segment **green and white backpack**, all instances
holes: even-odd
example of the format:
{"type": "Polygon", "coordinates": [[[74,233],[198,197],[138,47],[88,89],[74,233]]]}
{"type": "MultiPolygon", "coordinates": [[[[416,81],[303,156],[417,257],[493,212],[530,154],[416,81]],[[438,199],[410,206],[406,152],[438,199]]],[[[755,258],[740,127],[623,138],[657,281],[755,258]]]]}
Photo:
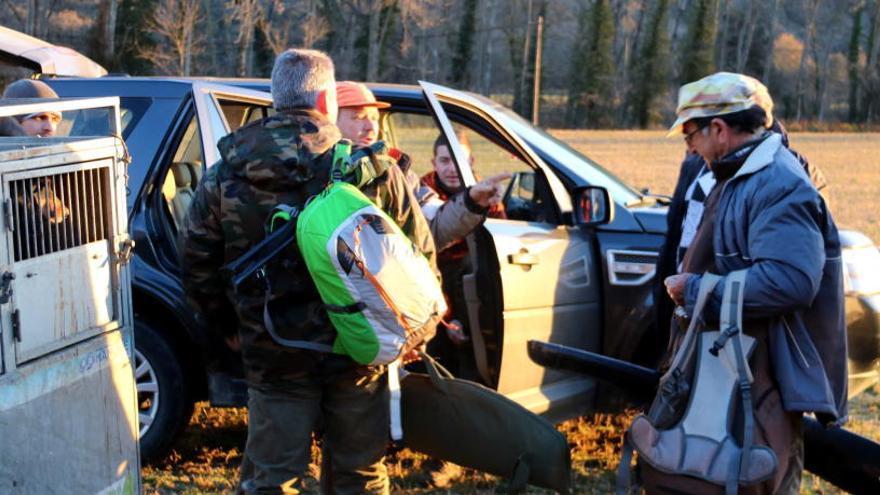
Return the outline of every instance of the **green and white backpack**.
{"type": "Polygon", "coordinates": [[[296,243],[337,333],[332,347],[308,342],[286,340],[276,335],[267,314],[267,327],[279,344],[349,355],[357,363],[368,365],[382,365],[394,362],[405,352],[419,345],[432,334],[447,308],[440,283],[426,258],[393,220],[354,185],[340,180],[344,176],[357,176],[357,182],[365,184],[366,177],[378,171],[364,172],[364,164],[352,164],[346,148],[338,145],[334,163],[334,179],[325,190],[310,200],[296,219],[296,243]],[[353,167],[361,167],[357,174],[352,173],[353,167]]]}

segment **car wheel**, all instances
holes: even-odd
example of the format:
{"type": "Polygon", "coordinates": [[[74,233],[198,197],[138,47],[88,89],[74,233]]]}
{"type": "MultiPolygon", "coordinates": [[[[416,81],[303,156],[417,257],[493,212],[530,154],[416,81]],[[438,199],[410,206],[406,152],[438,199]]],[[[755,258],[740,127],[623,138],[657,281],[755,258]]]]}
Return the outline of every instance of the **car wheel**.
{"type": "Polygon", "coordinates": [[[165,453],[191,417],[193,408],[189,385],[176,352],[167,338],[147,323],[135,320],[135,377],[138,399],[139,431],[141,458],[145,461],[157,459],[165,453]]]}

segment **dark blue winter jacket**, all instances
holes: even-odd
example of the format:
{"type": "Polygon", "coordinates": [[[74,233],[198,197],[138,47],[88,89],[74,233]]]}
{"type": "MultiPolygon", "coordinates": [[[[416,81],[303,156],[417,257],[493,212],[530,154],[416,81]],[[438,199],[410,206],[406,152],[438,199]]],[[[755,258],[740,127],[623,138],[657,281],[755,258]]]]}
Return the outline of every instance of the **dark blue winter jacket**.
{"type": "MultiPolygon", "coordinates": [[[[723,276],[733,271],[748,268],[743,314],[747,331],[764,326],[768,329],[771,361],[775,378],[779,385],[785,410],[817,413],[824,420],[843,420],[846,416],[847,383],[846,344],[841,249],[836,227],[823,201],[794,155],[783,146],[781,136],[773,133],[756,147],[736,174],[724,184],[716,211],[713,240],[717,273],[723,276]]],[[[708,318],[716,321],[722,297],[723,283],[719,283],[706,309],[708,318]]],[[[690,314],[694,306],[701,276],[689,279],[686,289],[686,308],[690,314]]]]}

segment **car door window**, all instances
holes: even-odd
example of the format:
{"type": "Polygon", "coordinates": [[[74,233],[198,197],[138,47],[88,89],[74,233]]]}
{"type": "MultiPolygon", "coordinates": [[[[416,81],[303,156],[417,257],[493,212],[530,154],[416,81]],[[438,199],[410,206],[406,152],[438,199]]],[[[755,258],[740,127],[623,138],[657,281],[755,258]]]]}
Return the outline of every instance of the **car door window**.
{"type": "Polygon", "coordinates": [[[430,111],[453,148],[461,179],[468,183],[469,161],[455,133],[455,125],[464,125],[478,136],[468,135],[477,154],[474,161],[484,160],[490,174],[492,167],[504,167],[514,174],[504,191],[508,219],[488,218],[469,240],[470,256],[476,271],[460,277],[467,303],[477,368],[484,381],[495,384],[497,390],[535,412],[574,412],[574,402],[593,386],[587,379],[546,370],[529,360],[525,342],[532,340],[552,342],[588,350],[598,349],[602,318],[595,249],[588,231],[564,221],[571,211],[571,197],[556,172],[537,155],[514,130],[505,125],[495,103],[471,95],[428,83],[421,83],[430,111]]]}
{"type": "Polygon", "coordinates": [[[184,129],[183,134],[173,154],[161,187],[161,193],[171,217],[172,226],[176,232],[182,227],[184,219],[195,194],[195,190],[204,171],[204,160],[198,123],[193,115],[184,129]]]}
{"type": "Polygon", "coordinates": [[[217,98],[218,103],[229,128],[229,132],[233,132],[245,125],[262,119],[276,113],[274,108],[265,104],[235,100],[223,98],[217,98]]]}
{"type": "Polygon", "coordinates": [[[195,82],[192,92],[200,129],[205,162],[209,167],[221,159],[217,148],[217,144],[221,138],[245,124],[273,113],[271,95],[263,92],[228,86],[201,82],[195,82]]]}
{"type": "Polygon", "coordinates": [[[274,113],[269,95],[262,93],[215,85],[203,85],[196,83],[193,90],[196,109],[196,114],[191,117],[173,154],[164,176],[161,193],[171,219],[172,231],[176,232],[180,230],[191,203],[195,196],[195,191],[207,166],[212,165],[220,158],[215,143],[226,135],[251,122],[261,119],[274,113]]]}
{"type": "MultiPolygon", "coordinates": [[[[506,218],[515,220],[559,223],[552,197],[541,172],[536,170],[517,153],[508,146],[502,146],[498,135],[488,132],[486,128],[450,113],[456,134],[469,144],[463,148],[470,150],[471,168],[476,181],[502,173],[511,173],[511,179],[498,183],[506,218]]],[[[393,140],[395,146],[410,155],[413,169],[420,176],[432,173],[435,150],[434,144],[441,132],[433,118],[428,115],[395,112],[386,117],[386,137],[393,140]]]]}

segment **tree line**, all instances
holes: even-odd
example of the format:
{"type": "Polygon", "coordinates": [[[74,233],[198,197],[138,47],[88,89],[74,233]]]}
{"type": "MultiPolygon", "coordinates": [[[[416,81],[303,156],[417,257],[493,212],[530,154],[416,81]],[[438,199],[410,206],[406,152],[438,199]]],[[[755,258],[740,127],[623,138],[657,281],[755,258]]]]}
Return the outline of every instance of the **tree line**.
{"type": "Polygon", "coordinates": [[[791,125],[874,126],[880,118],[880,0],[149,0],[1,0],[0,21],[4,25],[83,52],[112,71],[140,75],[268,77],[275,55],[291,45],[323,49],[335,59],[338,79],[408,83],[425,80],[493,96],[527,118],[531,117],[536,72],[540,73],[540,124],[551,127],[626,128],[660,127],[672,120],[678,86],[718,70],[747,73],[765,82],[774,98],[778,116],[791,125]],[[542,39],[538,41],[538,19],[543,21],[542,39]]]}

